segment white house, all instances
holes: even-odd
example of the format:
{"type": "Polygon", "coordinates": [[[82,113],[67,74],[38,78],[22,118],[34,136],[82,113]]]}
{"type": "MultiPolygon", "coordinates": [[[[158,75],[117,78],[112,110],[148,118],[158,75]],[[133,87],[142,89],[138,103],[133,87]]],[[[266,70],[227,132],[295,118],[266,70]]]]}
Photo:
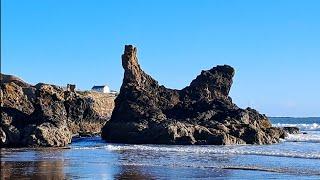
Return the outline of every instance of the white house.
{"type": "Polygon", "coordinates": [[[92,87],[92,91],[94,91],[104,93],[110,93],[110,88],[106,85],[102,85],[104,86],[94,86],[92,87]]]}

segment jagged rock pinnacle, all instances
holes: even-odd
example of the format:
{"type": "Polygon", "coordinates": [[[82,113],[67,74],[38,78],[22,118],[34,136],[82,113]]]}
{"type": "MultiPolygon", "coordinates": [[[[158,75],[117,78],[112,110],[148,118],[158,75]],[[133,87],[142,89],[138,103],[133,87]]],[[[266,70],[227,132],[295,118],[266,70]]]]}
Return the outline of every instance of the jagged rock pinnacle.
{"type": "Polygon", "coordinates": [[[250,108],[246,109],[241,109],[234,104],[228,95],[232,84],[232,79],[235,73],[234,69],[230,66],[226,65],[214,67],[212,69],[204,71],[191,82],[190,85],[180,90],[169,89],[159,85],[155,80],[141,69],[137,57],[137,49],[131,45],[126,45],[124,53],[122,56],[122,64],[125,71],[123,83],[119,94],[115,101],[115,107],[110,121],[107,122],[102,131],[102,136],[106,141],[121,143],[130,143],[177,144],[268,144],[278,142],[279,138],[283,138],[285,133],[281,129],[272,127],[267,117],[250,108]]]}

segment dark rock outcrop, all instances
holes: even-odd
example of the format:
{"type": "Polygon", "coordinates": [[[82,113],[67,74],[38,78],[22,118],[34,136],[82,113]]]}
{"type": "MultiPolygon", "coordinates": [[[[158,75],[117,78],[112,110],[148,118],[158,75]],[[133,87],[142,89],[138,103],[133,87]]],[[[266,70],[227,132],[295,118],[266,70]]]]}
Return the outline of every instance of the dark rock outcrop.
{"type": "Polygon", "coordinates": [[[297,127],[284,127],[282,128],[286,133],[291,134],[300,134],[301,133],[299,128],[297,127]]]}
{"type": "Polygon", "coordinates": [[[107,122],[102,131],[102,137],[109,142],[146,144],[144,143],[161,144],[212,144],[216,145],[235,144],[269,144],[279,142],[279,138],[283,138],[286,134],[281,128],[272,127],[267,117],[250,108],[245,109],[241,109],[232,103],[232,99],[228,96],[232,83],[232,79],[235,73],[233,68],[227,65],[220,66],[204,71],[192,81],[190,85],[181,90],[169,89],[159,85],[154,79],[143,71],[138,63],[137,54],[137,49],[131,45],[127,45],[122,56],[122,63],[124,70],[124,77],[120,92],[115,101],[115,108],[111,116],[111,120],[107,122]]]}
{"type": "MultiPolygon", "coordinates": [[[[34,86],[26,83],[20,79],[13,76],[5,75],[1,75],[1,107],[0,140],[0,147],[23,147],[27,146],[54,147],[60,147],[65,146],[70,143],[73,135],[78,134],[98,134],[105,123],[109,118],[108,116],[102,116],[94,107],[95,101],[94,97],[80,94],[76,92],[66,91],[57,86],[40,83],[34,86]]],[[[113,102],[114,96],[106,100],[113,102]]],[[[114,103],[108,103],[112,106],[114,103]]],[[[110,113],[113,107],[110,107],[110,113]]]]}

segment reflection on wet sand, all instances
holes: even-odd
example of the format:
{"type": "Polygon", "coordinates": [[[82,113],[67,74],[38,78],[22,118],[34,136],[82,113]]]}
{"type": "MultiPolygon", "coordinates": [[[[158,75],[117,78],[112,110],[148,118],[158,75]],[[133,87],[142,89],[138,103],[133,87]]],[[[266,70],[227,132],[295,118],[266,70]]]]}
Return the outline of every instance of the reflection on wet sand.
{"type": "Polygon", "coordinates": [[[149,174],[144,172],[139,169],[139,167],[135,166],[122,166],[121,165],[120,170],[117,174],[114,175],[114,179],[124,179],[137,180],[152,179],[156,179],[156,178],[149,174]]]}
{"type": "MultiPolygon", "coordinates": [[[[1,154],[2,163],[1,164],[1,179],[67,179],[78,178],[101,179],[156,179],[158,178],[173,179],[180,177],[206,178],[214,176],[218,176],[229,177],[230,170],[224,170],[210,165],[226,163],[230,160],[225,156],[215,156],[211,157],[207,154],[198,154],[194,156],[190,152],[168,153],[165,151],[159,151],[156,153],[153,151],[127,150],[128,149],[111,151],[104,148],[104,143],[102,146],[98,148],[96,146],[91,148],[69,149],[2,149],[1,154]],[[189,161],[197,161],[197,159],[207,160],[211,162],[209,167],[203,167],[202,164],[194,164],[189,161]]],[[[78,143],[88,143],[87,141],[78,143]]],[[[96,143],[101,141],[93,141],[96,143]]],[[[83,144],[87,146],[88,144],[83,144]]]]}
{"type": "MultiPolygon", "coordinates": [[[[69,149],[1,149],[1,179],[104,179],[175,179],[179,178],[202,179],[219,178],[226,179],[242,179],[246,178],[250,179],[279,178],[288,179],[297,176],[319,179],[319,159],[289,158],[280,158],[276,156],[245,155],[214,153],[213,151],[224,149],[228,152],[231,150],[238,150],[243,147],[195,146],[182,146],[148,145],[135,145],[107,144],[99,138],[93,137],[80,140],[73,143],[69,149]]],[[[280,144],[278,145],[258,147],[252,146],[245,146],[246,150],[249,149],[260,152],[261,148],[264,150],[270,150],[270,148],[287,148],[298,147],[291,144],[280,144]]],[[[310,150],[317,151],[318,146],[310,143],[303,146],[309,145],[310,150]]]]}
{"type": "Polygon", "coordinates": [[[191,157],[187,157],[189,153],[184,153],[172,155],[166,153],[149,151],[150,152],[144,151],[143,152],[137,151],[124,150],[120,151],[117,151],[118,157],[119,166],[117,173],[113,177],[117,179],[176,179],[180,177],[199,178],[224,177],[228,177],[232,175],[232,172],[229,170],[222,169],[214,165],[216,164],[229,163],[229,158],[225,156],[217,157],[208,157],[208,155],[203,156],[198,154],[197,158],[209,159],[211,165],[205,167],[201,165],[193,165],[190,163],[191,157]]]}
{"type": "MultiPolygon", "coordinates": [[[[142,151],[134,148],[130,149],[131,145],[124,145],[122,149],[120,148],[114,148],[113,153],[117,155],[117,159],[114,166],[117,166],[115,173],[112,177],[116,179],[175,179],[178,177],[201,178],[220,177],[228,177],[232,175],[232,171],[219,168],[219,165],[224,164],[228,164],[230,160],[229,156],[221,155],[221,156],[206,154],[195,154],[188,152],[169,153],[166,151],[160,151],[146,150],[142,151]],[[196,162],[203,158],[203,162],[208,162],[208,164],[204,166],[203,163],[197,164],[196,162]],[[127,146],[130,148],[124,148],[127,146]]],[[[115,145],[115,147],[120,147],[116,145],[115,145]]]]}
{"type": "MultiPolygon", "coordinates": [[[[66,179],[70,179],[78,177],[83,177],[83,174],[78,174],[68,175],[68,173],[64,172],[64,165],[63,161],[24,161],[20,162],[14,161],[8,161],[6,162],[1,162],[1,179],[37,179],[41,180],[46,179],[57,180],[66,179]]],[[[115,174],[110,174],[113,179],[128,179],[132,180],[155,179],[151,174],[145,173],[138,168],[140,167],[132,166],[121,166],[119,171],[115,174]]]]}
{"type": "Polygon", "coordinates": [[[65,173],[63,171],[64,166],[62,161],[12,161],[9,161],[5,162],[1,162],[1,178],[6,179],[27,179],[25,178],[32,179],[66,179],[65,173]]]}
{"type": "Polygon", "coordinates": [[[113,175],[114,179],[134,179],[132,180],[139,179],[176,179],[180,177],[180,178],[187,177],[191,179],[209,179],[213,177],[227,177],[232,176],[232,172],[228,170],[221,169],[215,168],[202,168],[182,167],[160,166],[146,166],[126,165],[122,165],[120,166],[120,170],[117,174],[113,175]]]}

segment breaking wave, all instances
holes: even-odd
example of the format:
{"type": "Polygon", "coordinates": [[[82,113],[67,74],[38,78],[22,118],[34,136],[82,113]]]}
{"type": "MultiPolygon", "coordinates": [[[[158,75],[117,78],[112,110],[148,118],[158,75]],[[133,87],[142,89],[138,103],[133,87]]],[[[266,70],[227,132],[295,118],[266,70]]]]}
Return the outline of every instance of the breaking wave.
{"type": "Polygon", "coordinates": [[[318,134],[288,134],[288,137],[286,137],[286,141],[293,142],[305,142],[320,143],[320,133],[318,134]]]}
{"type": "Polygon", "coordinates": [[[275,125],[273,126],[280,127],[297,127],[302,131],[320,131],[320,124],[316,123],[308,124],[287,124],[277,123],[272,125],[275,125]]]}
{"type": "Polygon", "coordinates": [[[112,151],[122,151],[126,150],[139,151],[165,152],[169,152],[192,153],[200,153],[198,154],[207,153],[214,154],[237,155],[256,155],[267,156],[286,157],[297,158],[316,159],[320,159],[320,152],[309,152],[307,153],[295,151],[290,151],[274,150],[270,149],[266,150],[265,148],[260,148],[256,146],[226,146],[224,147],[220,146],[216,147],[212,146],[174,146],[170,147],[166,146],[139,145],[108,145],[103,148],[112,151]]]}

